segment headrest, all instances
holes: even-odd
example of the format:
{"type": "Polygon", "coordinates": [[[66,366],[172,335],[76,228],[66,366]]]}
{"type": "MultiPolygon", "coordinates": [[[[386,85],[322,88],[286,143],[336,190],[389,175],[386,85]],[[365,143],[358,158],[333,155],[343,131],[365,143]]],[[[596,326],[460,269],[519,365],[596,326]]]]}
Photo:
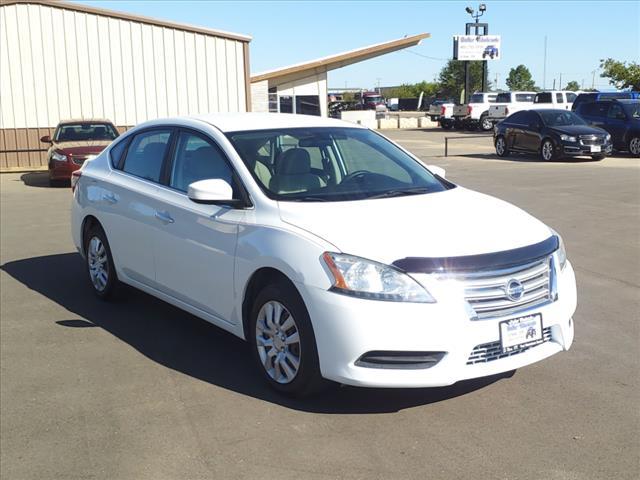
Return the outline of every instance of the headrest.
{"type": "Polygon", "coordinates": [[[300,148],[294,148],[287,150],[280,154],[276,161],[275,168],[275,173],[281,175],[297,175],[310,173],[311,169],[311,165],[310,156],[307,150],[300,148]]]}

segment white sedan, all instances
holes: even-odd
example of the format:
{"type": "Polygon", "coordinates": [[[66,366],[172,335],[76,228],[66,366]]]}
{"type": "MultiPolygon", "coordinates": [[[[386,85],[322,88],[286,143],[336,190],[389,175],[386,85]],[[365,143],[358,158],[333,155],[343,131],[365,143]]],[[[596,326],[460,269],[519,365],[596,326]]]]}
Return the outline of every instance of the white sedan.
{"type": "Polygon", "coordinates": [[[312,392],[327,380],[367,387],[421,387],[450,385],[460,380],[508,372],[570,348],[574,335],[573,316],[576,306],[576,279],[559,234],[509,203],[467,189],[445,180],[442,168],[425,166],[413,155],[374,131],[341,121],[308,116],[280,114],[229,114],[167,119],[144,123],[122,135],[95,159],[87,162],[73,177],[72,233],[96,295],[106,300],[121,281],[194,314],[250,342],[256,363],[269,383],[281,392],[298,395],[312,392]]]}

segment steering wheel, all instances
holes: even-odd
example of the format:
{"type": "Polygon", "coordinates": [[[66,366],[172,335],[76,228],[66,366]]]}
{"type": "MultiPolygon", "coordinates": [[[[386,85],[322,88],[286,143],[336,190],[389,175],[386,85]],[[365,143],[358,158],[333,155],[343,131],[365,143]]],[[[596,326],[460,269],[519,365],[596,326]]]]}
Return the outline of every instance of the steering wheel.
{"type": "Polygon", "coordinates": [[[342,179],[341,183],[352,182],[350,181],[357,180],[361,180],[371,173],[369,171],[361,170],[357,170],[346,176],[342,179]]]}

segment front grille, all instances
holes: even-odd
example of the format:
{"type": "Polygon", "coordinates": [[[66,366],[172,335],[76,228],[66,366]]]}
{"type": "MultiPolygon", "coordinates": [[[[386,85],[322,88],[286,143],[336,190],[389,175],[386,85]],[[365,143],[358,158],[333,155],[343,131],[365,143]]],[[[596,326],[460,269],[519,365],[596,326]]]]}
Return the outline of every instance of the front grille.
{"type": "Polygon", "coordinates": [[[530,344],[517,349],[506,352],[502,352],[502,346],[500,341],[491,342],[479,345],[475,347],[468,358],[467,365],[471,365],[481,363],[485,363],[515,355],[522,353],[540,344],[551,341],[551,328],[546,326],[543,330],[543,336],[541,340],[534,344],[530,344]]]}
{"type": "Polygon", "coordinates": [[[601,146],[605,144],[605,135],[579,135],[580,144],[584,146],[596,146],[600,145],[601,146]]]}
{"type": "Polygon", "coordinates": [[[547,257],[528,264],[497,270],[458,274],[454,278],[463,285],[465,299],[474,311],[477,319],[502,316],[511,314],[550,302],[554,294],[552,290],[554,272],[551,257],[547,257]],[[523,293],[519,298],[514,299],[507,294],[508,287],[511,282],[522,285],[523,293]]]}
{"type": "Polygon", "coordinates": [[[76,165],[81,165],[85,162],[86,158],[87,157],[81,156],[73,156],[72,159],[73,163],[78,164],[76,165]]]}

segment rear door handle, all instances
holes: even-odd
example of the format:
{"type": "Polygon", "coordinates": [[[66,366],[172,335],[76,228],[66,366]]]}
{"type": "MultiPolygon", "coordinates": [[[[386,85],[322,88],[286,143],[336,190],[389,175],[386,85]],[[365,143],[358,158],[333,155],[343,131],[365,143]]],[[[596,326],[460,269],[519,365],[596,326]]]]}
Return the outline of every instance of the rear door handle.
{"type": "Polygon", "coordinates": [[[172,218],[168,212],[160,211],[156,211],[155,216],[157,219],[166,224],[170,224],[174,223],[174,219],[172,218]]]}
{"type": "Polygon", "coordinates": [[[116,196],[112,193],[107,193],[109,194],[103,194],[102,198],[107,202],[110,204],[114,204],[118,202],[118,200],[116,196]]]}

